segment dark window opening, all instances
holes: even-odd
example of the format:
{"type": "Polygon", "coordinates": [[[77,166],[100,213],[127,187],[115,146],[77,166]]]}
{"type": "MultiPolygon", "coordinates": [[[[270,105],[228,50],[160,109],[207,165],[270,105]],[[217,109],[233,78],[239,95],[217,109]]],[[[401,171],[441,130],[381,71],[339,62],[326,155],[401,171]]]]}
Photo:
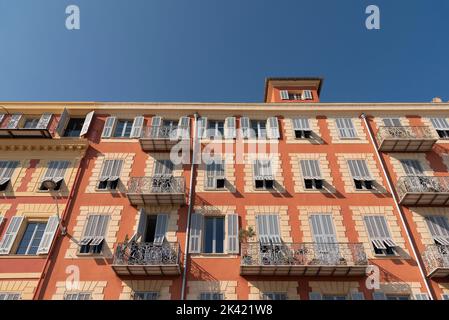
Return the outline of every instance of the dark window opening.
{"type": "Polygon", "coordinates": [[[145,237],[145,242],[150,243],[154,242],[155,233],[156,229],[157,215],[151,215],[147,216],[147,223],[145,237]]]}
{"type": "Polygon", "coordinates": [[[84,119],[82,118],[71,118],[68,123],[64,133],[64,137],[79,137],[84,123],[84,119]]]}

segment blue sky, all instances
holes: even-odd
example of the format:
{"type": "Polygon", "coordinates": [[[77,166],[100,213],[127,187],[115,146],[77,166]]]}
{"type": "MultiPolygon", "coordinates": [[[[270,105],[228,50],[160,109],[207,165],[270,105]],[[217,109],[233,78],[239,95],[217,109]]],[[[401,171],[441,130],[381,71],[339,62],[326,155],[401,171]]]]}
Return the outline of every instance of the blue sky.
{"type": "Polygon", "coordinates": [[[264,78],[271,76],[320,76],[325,79],[321,99],[326,102],[368,102],[385,101],[426,102],[436,95],[449,101],[449,0],[370,0],[307,0],[13,0],[0,0],[0,101],[54,100],[99,101],[223,102],[260,102],[263,98],[264,78]],[[71,4],[78,5],[81,12],[81,30],[70,31],[65,28],[65,7],[71,4]],[[381,13],[381,30],[367,30],[365,26],[365,8],[370,4],[379,5],[381,13]]]}

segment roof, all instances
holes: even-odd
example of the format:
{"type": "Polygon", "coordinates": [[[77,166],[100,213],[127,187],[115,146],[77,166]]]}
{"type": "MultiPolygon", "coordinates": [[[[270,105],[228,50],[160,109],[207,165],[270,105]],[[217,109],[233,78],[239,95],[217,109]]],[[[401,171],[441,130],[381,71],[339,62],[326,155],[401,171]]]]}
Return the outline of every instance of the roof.
{"type": "Polygon", "coordinates": [[[324,79],[320,77],[268,77],[265,79],[264,100],[265,101],[266,101],[268,92],[268,87],[270,82],[275,81],[290,81],[294,82],[299,81],[318,81],[318,94],[320,94],[322,86],[324,79]]]}

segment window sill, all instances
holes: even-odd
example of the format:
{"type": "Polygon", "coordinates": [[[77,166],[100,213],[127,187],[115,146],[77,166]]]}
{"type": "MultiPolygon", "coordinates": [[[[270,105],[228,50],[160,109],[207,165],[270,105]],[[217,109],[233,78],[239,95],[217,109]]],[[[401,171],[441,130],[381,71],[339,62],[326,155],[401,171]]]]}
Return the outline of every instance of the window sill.
{"type": "Polygon", "coordinates": [[[13,254],[9,254],[7,255],[0,255],[0,259],[43,259],[47,258],[47,254],[39,255],[21,255],[13,254]]]}
{"type": "Polygon", "coordinates": [[[239,255],[234,253],[190,253],[191,258],[198,258],[200,259],[205,258],[235,258],[239,257],[239,255]]]}
{"type": "Polygon", "coordinates": [[[121,138],[116,137],[112,138],[101,138],[101,142],[110,142],[114,143],[127,142],[136,143],[134,142],[139,142],[139,139],[141,138],[121,138]]]}

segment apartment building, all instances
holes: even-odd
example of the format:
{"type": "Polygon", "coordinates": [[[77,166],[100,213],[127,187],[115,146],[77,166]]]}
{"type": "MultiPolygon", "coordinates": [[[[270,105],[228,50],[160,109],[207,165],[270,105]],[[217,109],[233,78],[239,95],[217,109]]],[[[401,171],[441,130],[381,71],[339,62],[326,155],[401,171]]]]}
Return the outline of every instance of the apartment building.
{"type": "Polygon", "coordinates": [[[437,99],[427,103],[320,103],[322,78],[270,78],[266,81],[264,103],[101,103],[97,102],[1,103],[0,132],[0,299],[188,299],[381,300],[404,300],[449,299],[449,121],[449,105],[437,99]]]}

